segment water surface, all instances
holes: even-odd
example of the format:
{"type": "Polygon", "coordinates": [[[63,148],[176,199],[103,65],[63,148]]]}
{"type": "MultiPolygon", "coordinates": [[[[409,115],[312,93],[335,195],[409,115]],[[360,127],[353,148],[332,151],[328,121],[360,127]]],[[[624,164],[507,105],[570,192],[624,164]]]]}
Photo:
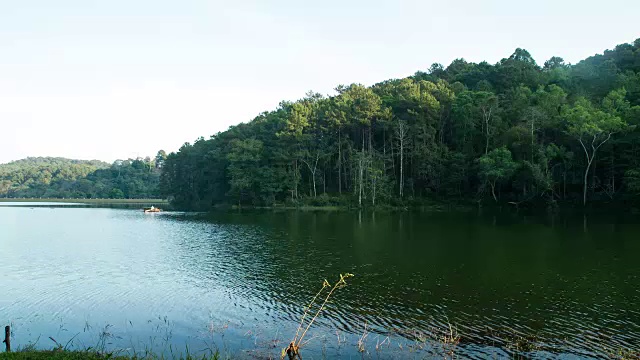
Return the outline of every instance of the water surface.
{"type": "Polygon", "coordinates": [[[277,356],[295,331],[304,306],[326,279],[333,283],[339,273],[350,272],[356,275],[336,296],[313,329],[305,353],[312,357],[359,357],[357,341],[364,334],[365,357],[419,357],[442,356],[443,346],[438,340],[452,329],[461,337],[454,353],[463,358],[501,357],[520,352],[529,356],[571,358],[603,358],[620,349],[640,349],[640,227],[634,219],[543,217],[528,217],[512,213],[493,215],[436,213],[244,212],[221,213],[205,216],[181,213],[148,214],[128,208],[0,207],[0,253],[4,274],[0,279],[0,320],[13,323],[15,346],[36,342],[41,348],[54,345],[48,337],[80,348],[103,344],[111,348],[139,351],[146,347],[162,351],[207,351],[214,348],[242,357],[277,356]]]}
{"type": "Polygon", "coordinates": [[[39,202],[24,202],[4,201],[0,201],[0,206],[25,206],[29,207],[44,206],[73,206],[84,205],[83,203],[67,202],[43,202],[45,201],[39,202]]]}

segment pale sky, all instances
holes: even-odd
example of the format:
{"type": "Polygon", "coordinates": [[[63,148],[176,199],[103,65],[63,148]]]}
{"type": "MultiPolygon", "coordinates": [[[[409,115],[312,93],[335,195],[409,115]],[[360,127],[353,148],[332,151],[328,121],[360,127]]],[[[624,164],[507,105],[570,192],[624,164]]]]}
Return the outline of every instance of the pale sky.
{"type": "Polygon", "coordinates": [[[310,90],[330,95],[337,84],[361,83],[368,85],[387,79],[408,76],[437,62],[447,65],[455,58],[494,63],[510,55],[517,46],[528,50],[540,65],[555,54],[572,63],[640,37],[640,1],[627,0],[537,1],[497,0],[428,1],[330,0],[319,1],[289,0],[237,0],[231,1],[179,0],[0,0],[0,163],[31,156],[54,156],[111,161],[121,158],[152,156],[160,149],[175,151],[185,142],[209,136],[234,124],[248,121],[263,111],[275,109],[281,100],[297,100],[310,90]]]}

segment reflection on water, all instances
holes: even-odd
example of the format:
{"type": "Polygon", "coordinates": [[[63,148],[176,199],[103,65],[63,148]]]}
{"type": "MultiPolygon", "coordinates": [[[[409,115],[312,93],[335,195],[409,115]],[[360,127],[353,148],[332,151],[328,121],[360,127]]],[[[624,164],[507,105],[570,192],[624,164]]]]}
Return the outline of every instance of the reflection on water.
{"type": "MultiPolygon", "coordinates": [[[[185,343],[199,349],[210,342],[245,355],[277,354],[294,332],[303,309],[325,278],[332,282],[343,271],[356,274],[347,288],[340,290],[314,328],[315,339],[307,345],[309,353],[349,356],[357,355],[356,341],[367,328],[370,351],[389,335],[391,343],[381,356],[397,356],[427,338],[437,338],[452,325],[460,335],[458,355],[481,359],[518,350],[589,357],[607,355],[611,349],[637,348],[640,337],[639,284],[640,226],[627,221],[591,219],[586,232],[582,218],[529,218],[515,215],[340,213],[316,212],[259,212],[221,213],[204,216],[174,213],[148,214],[126,209],[48,208],[0,208],[0,250],[7,275],[1,280],[0,317],[13,320],[17,345],[52,336],[92,344],[102,328],[110,324],[111,347],[128,348],[152,341],[184,348],[185,343]]],[[[434,345],[420,345],[428,356],[434,345]]]]}
{"type": "Polygon", "coordinates": [[[1,201],[0,202],[0,206],[23,206],[27,207],[38,206],[51,206],[55,207],[60,206],[71,206],[84,205],[83,203],[65,202],[24,202],[1,201]]]}

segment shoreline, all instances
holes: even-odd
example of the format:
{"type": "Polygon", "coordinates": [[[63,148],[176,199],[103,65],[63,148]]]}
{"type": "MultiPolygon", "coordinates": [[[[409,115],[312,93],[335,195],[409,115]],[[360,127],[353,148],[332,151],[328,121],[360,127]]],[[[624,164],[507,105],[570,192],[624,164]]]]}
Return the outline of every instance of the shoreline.
{"type": "Polygon", "coordinates": [[[168,201],[164,199],[84,199],[68,198],[64,199],[52,198],[0,198],[0,203],[14,202],[27,203],[34,202],[57,203],[67,203],[98,204],[147,204],[151,203],[156,204],[169,205],[168,201]]]}
{"type": "MultiPolygon", "coordinates": [[[[232,210],[236,211],[241,210],[292,211],[290,210],[307,211],[346,212],[361,211],[400,212],[453,212],[486,211],[536,213],[570,213],[585,214],[607,212],[620,209],[620,204],[608,202],[594,202],[585,207],[577,204],[568,204],[552,206],[535,203],[525,203],[519,204],[511,202],[496,203],[487,201],[431,201],[422,203],[409,203],[396,205],[385,204],[373,206],[368,205],[360,207],[356,205],[340,204],[315,205],[311,204],[289,204],[259,205],[217,204],[207,208],[195,208],[183,207],[169,203],[175,210],[190,212],[215,212],[232,210]]],[[[634,215],[640,213],[640,208],[635,204],[625,203],[625,211],[634,215]]]]}

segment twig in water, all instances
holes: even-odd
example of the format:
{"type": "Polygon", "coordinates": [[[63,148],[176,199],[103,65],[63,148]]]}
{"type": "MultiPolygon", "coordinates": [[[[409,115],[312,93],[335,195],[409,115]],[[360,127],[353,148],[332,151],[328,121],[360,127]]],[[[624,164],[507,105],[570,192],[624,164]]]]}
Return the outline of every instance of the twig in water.
{"type": "Polygon", "coordinates": [[[388,345],[386,346],[390,346],[391,342],[390,343],[390,339],[388,336],[381,342],[379,342],[379,336],[376,342],[376,351],[380,351],[381,347],[386,344],[388,345]]]}
{"type": "Polygon", "coordinates": [[[365,321],[364,330],[364,331],[362,335],[359,339],[357,343],[358,351],[362,353],[366,351],[365,341],[369,334],[367,331],[367,324],[365,321]]]}
{"type": "Polygon", "coordinates": [[[347,273],[345,274],[340,274],[340,279],[332,288],[327,280],[324,280],[322,287],[314,297],[307,307],[306,307],[295,335],[289,346],[283,349],[281,355],[282,360],[286,355],[291,359],[297,358],[302,359],[300,353],[299,354],[300,347],[308,343],[309,342],[301,343],[311,326],[325,307],[332,294],[338,289],[347,286],[346,279],[354,276],[353,274],[347,273]],[[302,332],[300,333],[304,326],[306,317],[318,298],[327,288],[331,288],[327,294],[323,302],[302,332]]]}
{"type": "Polygon", "coordinates": [[[345,343],[346,341],[346,336],[343,335],[341,339],[339,331],[340,330],[336,329],[337,341],[338,347],[340,347],[342,343],[345,343]]]}

